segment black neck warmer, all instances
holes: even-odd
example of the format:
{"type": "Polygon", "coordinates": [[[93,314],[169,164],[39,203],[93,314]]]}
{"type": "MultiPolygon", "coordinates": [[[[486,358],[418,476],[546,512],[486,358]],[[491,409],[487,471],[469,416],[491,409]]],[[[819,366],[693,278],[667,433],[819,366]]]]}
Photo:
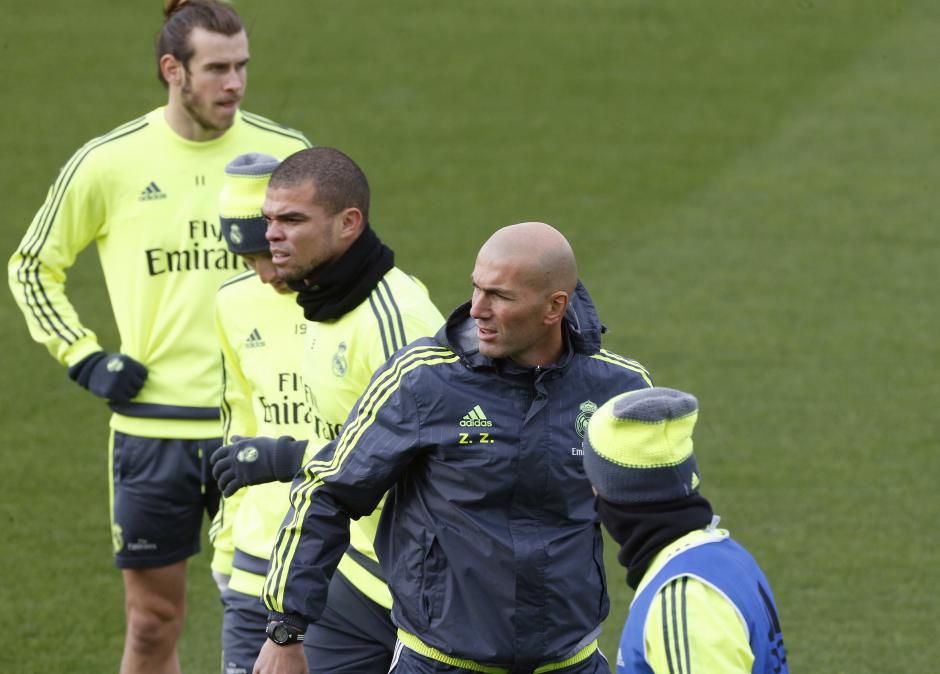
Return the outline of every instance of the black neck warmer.
{"type": "Polygon", "coordinates": [[[601,497],[597,498],[598,512],[601,520],[613,538],[621,547],[617,560],[628,569],[627,582],[633,590],[637,588],[654,556],[667,545],[688,533],[705,527],[711,523],[713,512],[710,503],[698,493],[677,501],[644,505],[624,505],[605,500],[601,497]]]}
{"type": "Polygon", "coordinates": [[[382,243],[367,222],[361,234],[345,253],[334,262],[313,272],[301,281],[289,282],[289,287],[298,292],[296,302],[303,308],[305,319],[313,321],[324,321],[341,317],[357,306],[368,297],[379,281],[394,265],[394,252],[382,243]]]}

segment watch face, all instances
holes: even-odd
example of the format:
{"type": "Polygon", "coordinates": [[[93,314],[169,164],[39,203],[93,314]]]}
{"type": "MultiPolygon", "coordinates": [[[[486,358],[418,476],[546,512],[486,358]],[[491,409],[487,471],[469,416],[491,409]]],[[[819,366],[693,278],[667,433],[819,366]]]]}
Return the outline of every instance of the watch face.
{"type": "Polygon", "coordinates": [[[273,628],[271,636],[274,641],[279,644],[285,644],[289,641],[290,635],[290,631],[284,624],[278,624],[273,628]]]}

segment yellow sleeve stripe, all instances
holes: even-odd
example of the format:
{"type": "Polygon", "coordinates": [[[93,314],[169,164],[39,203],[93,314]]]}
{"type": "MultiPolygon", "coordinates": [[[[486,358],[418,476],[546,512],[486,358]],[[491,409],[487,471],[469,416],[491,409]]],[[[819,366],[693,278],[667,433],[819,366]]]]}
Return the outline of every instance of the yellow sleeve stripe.
{"type": "Polygon", "coordinates": [[[646,382],[651,388],[653,385],[651,379],[647,370],[638,362],[624,357],[609,351],[602,349],[597,353],[591,356],[594,359],[614,364],[637,373],[641,375],[646,382]]]}
{"type": "Polygon", "coordinates": [[[272,566],[265,583],[265,602],[273,611],[282,611],[289,566],[292,562],[299,542],[301,527],[313,493],[323,482],[323,478],[331,476],[340,470],[345,459],[355,447],[358,441],[375,420],[377,411],[399,387],[403,377],[416,368],[455,362],[460,358],[451,350],[441,346],[418,346],[402,353],[391,366],[372,382],[360,398],[355,419],[342,431],[331,461],[310,461],[304,466],[305,480],[293,489],[290,497],[294,512],[292,519],[282,528],[272,559],[272,566]]]}
{"type": "Polygon", "coordinates": [[[79,166],[90,153],[102,145],[145,128],[149,123],[142,117],[125,124],[104,135],[89,142],[71,157],[61,171],[44,204],[27,233],[19,252],[21,259],[16,272],[16,279],[22,285],[25,303],[29,306],[37,325],[48,335],[54,333],[67,344],[72,344],[86,333],[79,327],[74,329],[67,325],[51,303],[39,277],[39,254],[47,241],[67,188],[79,166]],[[57,322],[64,332],[60,332],[57,322]]]}
{"type": "MultiPolygon", "coordinates": [[[[362,405],[354,423],[342,432],[335,452],[330,465],[317,473],[320,479],[331,476],[339,471],[345,458],[355,447],[362,436],[375,421],[377,411],[399,387],[402,378],[411,371],[419,367],[455,362],[459,357],[445,348],[445,355],[439,355],[418,360],[414,359],[405,366],[400,369],[400,374],[384,390],[378,391],[376,396],[369,401],[369,406],[362,405]]],[[[308,477],[313,478],[312,467],[305,467],[308,477]]]]}
{"type": "Polygon", "coordinates": [[[364,429],[373,422],[376,410],[398,387],[404,375],[419,366],[455,362],[459,357],[448,348],[434,345],[415,346],[404,352],[380,375],[368,386],[359,399],[354,420],[342,431],[332,460],[328,461],[311,460],[305,467],[310,470],[317,468],[327,469],[336,464],[339,455],[350,442],[354,434],[357,441],[364,429]]]}

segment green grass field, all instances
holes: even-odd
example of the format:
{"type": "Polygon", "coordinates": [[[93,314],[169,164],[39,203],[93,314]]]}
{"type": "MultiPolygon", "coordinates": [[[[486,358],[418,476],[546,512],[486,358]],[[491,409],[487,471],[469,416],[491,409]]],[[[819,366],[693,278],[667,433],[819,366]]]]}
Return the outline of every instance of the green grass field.
{"type": "MultiPolygon", "coordinates": [[[[444,312],[468,296],[470,272],[478,245],[497,227],[524,220],[544,219],[568,234],[609,331],[607,347],[645,363],[657,383],[695,392],[702,403],[696,446],[707,495],[730,531],[758,557],[775,588],[793,672],[935,672],[940,604],[933,593],[940,584],[940,458],[940,314],[938,310],[940,125],[938,85],[940,6],[926,0],[676,0],[517,0],[513,2],[325,2],[240,0],[238,7],[251,30],[253,58],[245,108],[301,129],[317,144],[343,148],[363,166],[373,187],[373,221],[406,270],[424,279],[444,312]]],[[[116,672],[124,622],[119,575],[112,565],[107,511],[106,406],[74,386],[43,348],[31,342],[18,310],[7,292],[0,294],[2,380],[0,649],[4,672],[116,672]]],[[[0,132],[1,253],[12,253],[62,163],[84,142],[164,102],[150,45],[160,22],[159,2],[50,2],[6,6],[0,28],[4,120],[0,132]]],[[[220,607],[204,553],[191,564],[191,604],[180,655],[186,672],[217,672],[220,607]]],[[[83,253],[69,278],[70,297],[107,348],[118,348],[94,252],[83,253]]],[[[631,596],[610,547],[607,559],[613,606],[601,645],[612,656],[631,596]]]]}

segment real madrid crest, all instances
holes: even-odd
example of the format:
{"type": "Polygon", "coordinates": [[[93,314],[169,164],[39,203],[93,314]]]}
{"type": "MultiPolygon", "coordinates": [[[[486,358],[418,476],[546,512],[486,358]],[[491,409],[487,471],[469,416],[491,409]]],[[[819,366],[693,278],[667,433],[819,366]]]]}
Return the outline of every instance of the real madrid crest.
{"type": "Polygon", "coordinates": [[[580,438],[583,438],[585,434],[589,420],[593,414],[597,411],[598,407],[596,404],[588,400],[584,402],[580,405],[580,412],[576,420],[576,430],[580,438]]]}
{"type": "Polygon", "coordinates": [[[237,224],[232,224],[230,228],[229,235],[232,242],[236,245],[241,244],[243,238],[241,233],[240,228],[237,224]]]}
{"type": "Polygon", "coordinates": [[[345,342],[340,342],[337,352],[334,355],[332,359],[332,371],[335,376],[342,377],[346,374],[348,367],[345,355],[347,348],[345,342]]]}

